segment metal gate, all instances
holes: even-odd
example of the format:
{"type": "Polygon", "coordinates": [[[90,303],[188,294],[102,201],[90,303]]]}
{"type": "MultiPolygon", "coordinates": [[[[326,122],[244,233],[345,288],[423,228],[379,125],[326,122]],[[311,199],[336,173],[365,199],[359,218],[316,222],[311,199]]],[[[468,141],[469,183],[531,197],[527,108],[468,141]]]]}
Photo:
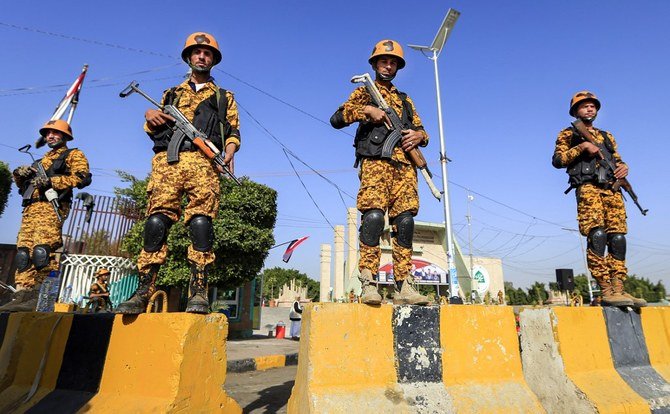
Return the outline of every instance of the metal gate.
{"type": "Polygon", "coordinates": [[[129,254],[120,248],[125,235],[140,217],[139,212],[134,202],[127,198],[107,196],[92,196],[86,193],[79,193],[73,202],[69,217],[64,225],[63,241],[65,254],[62,258],[61,267],[62,271],[59,301],[84,305],[91,285],[95,280],[94,274],[101,267],[107,268],[111,273],[109,280],[110,298],[114,306],[128,298],[137,287],[136,267],[129,254]]]}

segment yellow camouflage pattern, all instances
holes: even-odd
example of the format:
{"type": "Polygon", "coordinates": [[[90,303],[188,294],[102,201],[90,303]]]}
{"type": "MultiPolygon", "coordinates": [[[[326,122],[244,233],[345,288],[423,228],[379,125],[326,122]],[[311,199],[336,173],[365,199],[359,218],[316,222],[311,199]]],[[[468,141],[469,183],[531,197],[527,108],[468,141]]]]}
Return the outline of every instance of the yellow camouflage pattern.
{"type": "MultiPolygon", "coordinates": [[[[371,104],[371,98],[365,87],[361,86],[353,91],[348,99],[342,106],[342,113],[344,121],[348,124],[359,122],[367,121],[367,118],[363,111],[364,107],[371,104]]],[[[393,84],[390,89],[375,80],[376,85],[387,104],[401,117],[403,107],[402,100],[397,89],[393,84]]],[[[420,146],[424,147],[428,144],[429,138],[423,127],[422,123],[415,106],[411,98],[408,95],[406,99],[413,109],[413,116],[412,123],[415,127],[420,129],[424,136],[424,141],[420,146]]],[[[397,145],[392,156],[392,160],[406,164],[411,164],[410,160],[403,150],[397,145]]]]}
{"type": "MultiPolygon", "coordinates": [[[[87,175],[90,171],[88,162],[83,152],[75,148],[70,152],[65,160],[69,173],[65,175],[51,177],[52,188],[60,192],[68,189],[77,187],[87,175]]],[[[67,149],[67,145],[63,145],[58,148],[48,151],[40,161],[46,171],[48,170],[56,159],[67,149]]],[[[14,174],[14,181],[20,189],[25,181],[20,177],[14,174]]],[[[39,193],[36,188],[32,195],[31,199],[39,199],[39,193]]]]}
{"type": "MultiPolygon", "coordinates": [[[[195,92],[190,85],[190,81],[188,79],[176,87],[177,107],[185,116],[188,120],[192,121],[195,115],[195,111],[200,103],[216,94],[219,87],[212,81],[207,82],[201,89],[195,92]]],[[[232,92],[226,90],[227,106],[226,117],[231,126],[232,131],[239,131],[240,124],[238,108],[232,92]]],[[[224,141],[224,147],[230,143],[234,143],[237,151],[241,144],[240,136],[234,133],[226,137],[221,137],[224,141]]],[[[163,95],[161,103],[165,102],[169,90],[166,90],[163,95]]],[[[145,123],[144,128],[146,132],[151,132],[151,127],[145,123]]]]}
{"type": "MultiPolygon", "coordinates": [[[[387,160],[363,159],[361,166],[361,182],[357,198],[357,209],[362,213],[371,209],[379,209],[388,213],[391,220],[403,212],[408,211],[416,215],[419,209],[418,186],[416,169],[413,165],[391,162],[387,160]]],[[[394,277],[397,281],[406,279],[410,270],[412,249],[399,246],[393,237],[392,244],[392,252],[394,268],[394,277]]],[[[380,246],[368,246],[360,241],[359,246],[360,251],[359,270],[367,269],[376,275],[380,264],[381,250],[380,246]]]]}
{"type": "MultiPolygon", "coordinates": [[[[32,194],[31,203],[23,209],[22,219],[17,239],[17,248],[27,248],[32,258],[32,251],[35,246],[40,244],[49,245],[52,252],[47,266],[37,271],[32,264],[28,269],[22,272],[16,272],[15,281],[18,287],[31,288],[41,284],[50,271],[59,269],[58,262],[53,252],[62,246],[62,226],[70,211],[70,204],[61,202],[59,211],[61,215],[63,222],[59,221],[50,203],[45,201],[39,201],[39,193],[37,189],[32,194]]],[[[88,162],[82,151],[73,148],[65,160],[69,174],[51,177],[52,187],[59,192],[76,187],[89,172],[88,162]]],[[[67,149],[66,144],[45,153],[40,162],[47,171],[56,159],[67,149]]],[[[23,180],[15,175],[15,183],[20,187],[24,184],[23,180]]]]}
{"type": "MultiPolygon", "coordinates": [[[[607,234],[618,233],[627,234],[626,211],[621,191],[615,192],[610,189],[602,188],[590,183],[584,183],[575,190],[577,205],[577,217],[580,233],[586,237],[592,229],[599,227],[603,228],[607,234]]],[[[587,249],[587,262],[589,270],[595,279],[601,281],[610,281],[614,276],[624,281],[628,272],[624,261],[618,260],[610,255],[602,257],[587,249]]],[[[556,142],[553,159],[562,167],[566,167],[574,161],[582,152],[577,146],[570,147],[573,133],[569,127],[559,133],[556,142]]],[[[624,164],[617,149],[616,140],[611,133],[604,131],[611,142],[614,150],[612,155],[617,164],[624,164]]],[[[597,142],[602,144],[604,140],[599,129],[590,126],[588,130],[597,142]]]]}
{"type": "MultiPolygon", "coordinates": [[[[148,201],[146,217],[156,213],[164,214],[174,222],[178,220],[182,213],[181,204],[184,194],[188,199],[188,203],[183,212],[185,224],[194,216],[199,214],[215,219],[219,207],[220,191],[218,176],[211,161],[199,152],[181,152],[179,163],[167,164],[167,152],[163,151],[154,156],[152,162],[152,172],[147,188],[148,201]]],[[[153,264],[163,264],[167,257],[167,245],[163,245],[158,252],[147,252],[143,249],[138,259],[138,268],[141,273],[147,273],[153,264]]],[[[213,252],[199,252],[189,246],[187,256],[190,261],[200,266],[204,266],[214,262],[215,256],[213,252]]]]}
{"type": "MultiPolygon", "coordinates": [[[[567,128],[559,132],[555,145],[554,157],[553,159],[558,160],[561,167],[566,167],[576,159],[581,154],[581,150],[578,146],[570,147],[571,144],[573,132],[571,128],[567,128]]],[[[614,150],[612,155],[616,163],[618,164],[623,162],[619,153],[616,141],[613,135],[606,131],[604,131],[612,144],[614,150]]],[[[588,127],[587,129],[598,143],[602,144],[604,141],[599,129],[592,127],[588,127]]]]}
{"type": "MultiPolygon", "coordinates": [[[[38,272],[31,263],[28,269],[22,272],[17,271],[15,275],[15,280],[17,287],[26,288],[32,288],[42,283],[50,271],[59,269],[58,262],[53,252],[62,246],[62,222],[59,221],[53,208],[49,202],[36,201],[24,208],[20,228],[17,239],[17,248],[28,248],[32,259],[32,252],[34,247],[41,244],[49,245],[52,252],[50,256],[49,264],[38,272]]],[[[70,203],[61,203],[59,211],[64,222],[70,210],[70,203]]]]}

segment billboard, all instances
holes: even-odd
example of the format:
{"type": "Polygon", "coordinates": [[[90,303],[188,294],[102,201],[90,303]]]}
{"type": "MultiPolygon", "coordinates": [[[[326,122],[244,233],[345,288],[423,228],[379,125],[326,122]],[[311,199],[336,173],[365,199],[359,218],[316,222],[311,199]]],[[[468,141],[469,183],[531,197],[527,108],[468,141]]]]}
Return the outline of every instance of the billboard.
{"type": "MultiPolygon", "coordinates": [[[[435,285],[438,284],[447,284],[447,271],[444,269],[432,263],[422,259],[417,259],[415,258],[411,260],[412,266],[410,272],[416,283],[429,284],[435,285]]],[[[393,281],[393,264],[390,262],[380,267],[378,273],[379,283],[389,283],[393,281]]]]}

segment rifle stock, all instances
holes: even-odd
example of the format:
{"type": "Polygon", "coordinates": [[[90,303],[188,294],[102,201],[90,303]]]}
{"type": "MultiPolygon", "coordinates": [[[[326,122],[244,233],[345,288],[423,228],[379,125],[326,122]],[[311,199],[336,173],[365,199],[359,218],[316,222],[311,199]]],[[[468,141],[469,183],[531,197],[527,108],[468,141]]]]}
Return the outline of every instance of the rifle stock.
{"type": "MultiPolygon", "coordinates": [[[[602,151],[602,144],[599,143],[588,130],[581,119],[578,119],[571,124],[583,139],[598,147],[598,157],[607,168],[611,170],[613,174],[617,166],[613,163],[606,159],[602,151]]],[[[623,188],[629,195],[642,214],[646,216],[648,209],[644,209],[638,202],[638,198],[627,178],[614,179],[616,180],[611,185],[612,190],[616,192],[623,188]]]]}

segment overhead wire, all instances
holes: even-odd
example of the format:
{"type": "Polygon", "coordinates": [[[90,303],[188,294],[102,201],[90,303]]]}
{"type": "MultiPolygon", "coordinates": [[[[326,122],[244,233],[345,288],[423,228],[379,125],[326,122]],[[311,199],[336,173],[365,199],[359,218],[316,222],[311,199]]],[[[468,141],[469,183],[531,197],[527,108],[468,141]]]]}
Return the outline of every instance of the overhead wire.
{"type": "MultiPolygon", "coordinates": [[[[0,26],[20,30],[37,33],[69,40],[82,42],[105,47],[172,59],[177,59],[174,55],[132,47],[70,35],[9,23],[0,21],[0,26]]],[[[289,107],[325,125],[330,125],[318,117],[242,79],[229,72],[216,68],[220,72],[233,79],[263,94],[268,97],[289,107]]],[[[452,181],[448,183],[471,192],[476,195],[515,212],[541,222],[563,228],[567,226],[556,222],[542,218],[514,207],[472,190],[452,181]]],[[[344,191],[334,183],[326,178],[320,173],[308,165],[285,146],[275,137],[270,134],[281,146],[295,173],[299,177],[298,173],[290,160],[289,155],[304,164],[313,172],[334,186],[338,191],[340,198],[344,204],[342,193],[353,199],[354,197],[344,191]]],[[[23,93],[41,93],[30,89],[36,89],[40,87],[26,87],[0,90],[0,97],[23,93]]],[[[151,71],[163,70],[168,67],[175,66],[180,63],[175,64],[120,76],[132,76],[151,71]]],[[[663,247],[645,246],[639,243],[640,247],[668,252],[663,247]]],[[[107,81],[111,78],[103,78],[87,81],[93,83],[107,81]]],[[[115,86],[111,84],[92,85],[88,88],[115,86]]],[[[261,125],[249,112],[245,110],[254,121],[261,125]]],[[[4,144],[0,144],[2,146],[14,149],[14,147],[4,144]]],[[[523,237],[517,242],[517,247],[521,245],[523,237]]],[[[492,240],[498,237],[503,231],[499,231],[492,240]]],[[[52,85],[53,89],[62,85],[52,85]]],[[[341,129],[340,132],[351,135],[341,129]]],[[[484,231],[480,230],[476,237],[484,231]]],[[[531,226],[526,229],[527,233],[531,226]]],[[[488,213],[497,214],[492,212],[488,213]]]]}

